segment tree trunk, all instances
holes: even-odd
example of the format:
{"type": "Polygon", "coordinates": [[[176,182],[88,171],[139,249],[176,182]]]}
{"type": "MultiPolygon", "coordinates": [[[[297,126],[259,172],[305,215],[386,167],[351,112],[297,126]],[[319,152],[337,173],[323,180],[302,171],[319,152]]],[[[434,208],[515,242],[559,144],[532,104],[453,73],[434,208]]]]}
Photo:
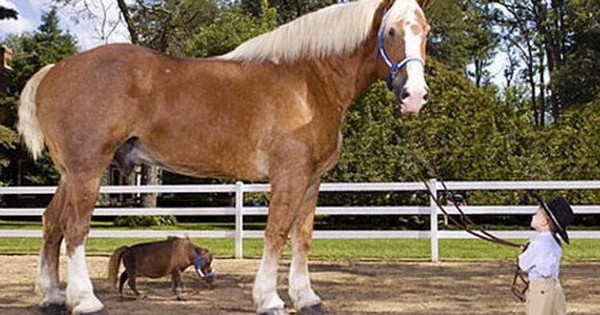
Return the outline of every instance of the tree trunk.
{"type": "MultiPolygon", "coordinates": [[[[161,173],[159,167],[143,165],[142,168],[142,185],[161,185],[161,173]]],[[[142,203],[143,207],[148,208],[155,208],[157,205],[157,201],[158,193],[149,193],[142,196],[142,203]]]]}
{"type": "Polygon", "coordinates": [[[138,35],[135,26],[132,21],[125,0],[117,0],[118,6],[120,10],[124,20],[127,26],[131,41],[132,44],[138,44],[139,42],[138,35]]]}

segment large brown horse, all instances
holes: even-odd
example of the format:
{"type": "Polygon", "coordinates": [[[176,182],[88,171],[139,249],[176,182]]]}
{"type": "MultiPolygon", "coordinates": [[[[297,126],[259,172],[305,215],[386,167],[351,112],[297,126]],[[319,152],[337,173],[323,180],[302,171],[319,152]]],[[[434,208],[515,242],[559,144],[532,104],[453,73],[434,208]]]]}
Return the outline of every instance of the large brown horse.
{"type": "Polygon", "coordinates": [[[63,304],[75,314],[105,314],[103,304],[95,297],[86,265],[84,248],[92,214],[98,195],[101,175],[114,158],[127,169],[138,163],[157,165],[178,173],[199,177],[223,177],[256,181],[269,180],[271,184],[271,199],[262,260],[254,283],[253,297],[259,314],[286,314],[284,303],[276,291],[279,260],[289,235],[293,249],[289,278],[289,294],[296,309],[303,314],[325,314],[323,304],[311,287],[308,268],[308,254],[312,244],[313,222],[321,176],[335,165],[339,158],[342,144],[341,130],[345,115],[353,101],[378,79],[387,79],[389,87],[397,95],[401,114],[417,113],[428,100],[428,91],[424,78],[425,48],[429,27],[423,12],[431,2],[426,0],[363,0],[334,5],[300,18],[273,31],[250,40],[226,55],[205,59],[178,59],[132,45],[110,45],[91,50],[42,69],[30,79],[22,93],[18,128],[34,158],[39,157],[46,144],[61,177],[56,193],[44,214],[44,243],[41,251],[37,287],[43,296],[41,306],[51,310],[63,304]],[[67,247],[68,262],[66,302],[59,291],[58,264],[60,243],[64,237],[67,247]]]}

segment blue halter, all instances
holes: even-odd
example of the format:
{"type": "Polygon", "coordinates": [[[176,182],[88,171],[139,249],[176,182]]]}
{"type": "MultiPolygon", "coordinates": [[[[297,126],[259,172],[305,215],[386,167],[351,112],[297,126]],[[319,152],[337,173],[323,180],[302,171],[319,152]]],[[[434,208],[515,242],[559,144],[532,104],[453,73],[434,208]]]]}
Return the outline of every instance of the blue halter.
{"type": "MultiPolygon", "coordinates": [[[[201,251],[200,253],[198,253],[195,263],[196,270],[201,277],[202,277],[202,274],[200,274],[199,270],[201,270],[203,255],[201,251]]],[[[217,274],[214,270],[208,273],[209,274],[204,275],[204,278],[209,281],[213,281],[216,280],[217,276],[217,274]]]]}
{"type": "Polygon", "coordinates": [[[394,90],[393,89],[393,82],[396,77],[398,71],[399,71],[409,63],[409,62],[414,61],[418,62],[424,66],[425,64],[421,58],[413,56],[407,56],[405,59],[398,63],[394,63],[388,55],[385,50],[384,43],[384,34],[383,29],[379,35],[379,39],[378,50],[384,61],[391,71],[387,81],[387,86],[390,91],[394,90]]]}
{"type": "Polygon", "coordinates": [[[203,257],[202,252],[200,252],[197,257],[195,263],[196,270],[197,269],[201,269],[202,259],[203,257]]]}

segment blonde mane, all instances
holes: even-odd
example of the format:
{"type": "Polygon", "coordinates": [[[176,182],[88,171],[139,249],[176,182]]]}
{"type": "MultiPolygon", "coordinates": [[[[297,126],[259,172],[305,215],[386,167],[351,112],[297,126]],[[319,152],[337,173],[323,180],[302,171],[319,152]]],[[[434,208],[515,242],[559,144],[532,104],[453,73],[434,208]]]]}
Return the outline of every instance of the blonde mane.
{"type": "Polygon", "coordinates": [[[368,36],[371,30],[374,15],[382,0],[363,0],[354,2],[335,4],[299,18],[272,31],[249,40],[242,44],[232,51],[218,58],[247,62],[259,62],[268,60],[276,63],[282,61],[291,62],[306,56],[319,57],[349,52],[357,48],[368,36]]]}

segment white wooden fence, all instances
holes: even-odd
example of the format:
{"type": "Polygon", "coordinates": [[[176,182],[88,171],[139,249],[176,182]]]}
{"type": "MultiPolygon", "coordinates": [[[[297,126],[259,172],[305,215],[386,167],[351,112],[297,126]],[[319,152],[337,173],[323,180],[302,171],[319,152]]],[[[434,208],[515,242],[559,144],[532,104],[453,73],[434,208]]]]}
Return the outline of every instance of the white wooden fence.
{"type": "MultiPolygon", "coordinates": [[[[263,238],[263,231],[248,231],[243,229],[244,216],[265,215],[269,212],[267,207],[250,207],[243,205],[244,193],[268,192],[270,186],[266,184],[245,184],[239,182],[228,185],[173,185],[151,186],[101,186],[101,194],[141,193],[235,193],[235,207],[141,208],[96,208],[93,216],[175,215],[180,216],[201,216],[230,215],[235,217],[235,231],[104,231],[92,230],[89,236],[93,238],[158,238],[170,235],[188,235],[193,238],[235,238],[235,258],[243,258],[243,240],[251,238],[263,238]]],[[[342,207],[317,207],[317,215],[430,215],[430,229],[426,231],[320,230],[314,232],[314,239],[431,239],[431,261],[439,261],[438,239],[465,239],[474,237],[463,231],[446,231],[438,229],[438,217],[441,213],[430,197],[429,205],[411,206],[364,206],[342,207]]],[[[494,182],[446,182],[447,188],[452,191],[463,190],[469,191],[480,190],[595,190],[600,189],[600,181],[544,181],[522,182],[492,181],[494,182]]],[[[387,192],[408,191],[426,191],[425,184],[418,182],[406,183],[326,183],[321,185],[321,192],[364,192],[383,191],[387,192]]],[[[466,206],[460,208],[467,214],[473,215],[482,214],[507,215],[522,214],[533,214],[538,206],[509,206],[466,206]]],[[[0,195],[53,194],[57,187],[0,187],[0,195]]],[[[0,208],[0,218],[4,216],[41,216],[44,208],[0,208]]],[[[0,230],[0,238],[42,237],[41,230],[0,230]]],[[[523,239],[530,237],[529,231],[494,231],[493,234],[502,238],[523,239]]],[[[600,239],[600,231],[569,231],[571,239],[600,239]]],[[[575,214],[600,214],[600,205],[582,206],[573,205],[575,214]]],[[[433,179],[428,182],[434,195],[444,187],[433,179]]],[[[458,214],[457,209],[449,205],[445,210],[458,214]]]]}

